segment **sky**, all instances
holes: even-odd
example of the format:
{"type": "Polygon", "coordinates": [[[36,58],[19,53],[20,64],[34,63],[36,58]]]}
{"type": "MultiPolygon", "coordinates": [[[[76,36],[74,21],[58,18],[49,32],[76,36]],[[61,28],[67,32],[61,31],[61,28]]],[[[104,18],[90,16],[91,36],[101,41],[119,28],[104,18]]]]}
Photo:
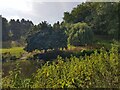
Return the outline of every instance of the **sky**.
{"type": "Polygon", "coordinates": [[[75,7],[82,2],[84,1],[86,0],[84,0],[77,2],[63,2],[59,0],[56,2],[50,1],[52,2],[48,2],[48,0],[43,2],[43,0],[0,0],[0,15],[1,15],[6,18],[7,18],[8,22],[11,19],[19,19],[21,20],[23,18],[27,20],[31,20],[34,24],[37,24],[41,22],[42,21],[46,21],[51,24],[56,23],[54,22],[60,21],[61,23],[64,13],[64,12],[68,11],[69,12],[75,7]]]}

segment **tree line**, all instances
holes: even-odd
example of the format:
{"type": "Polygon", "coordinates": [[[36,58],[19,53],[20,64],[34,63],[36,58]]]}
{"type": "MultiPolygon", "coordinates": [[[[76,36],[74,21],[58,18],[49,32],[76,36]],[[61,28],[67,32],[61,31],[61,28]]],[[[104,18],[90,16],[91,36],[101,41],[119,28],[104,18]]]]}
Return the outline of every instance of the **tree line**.
{"type": "Polygon", "coordinates": [[[96,35],[98,35],[102,37],[105,36],[111,38],[109,39],[114,39],[118,40],[120,39],[119,34],[120,36],[119,27],[119,6],[120,4],[116,2],[116,3],[111,2],[107,3],[104,3],[87,2],[83,3],[74,8],[73,9],[71,12],[64,12],[64,15],[63,20],[60,24],[59,20],[58,22],[53,24],[53,26],[45,21],[42,22],[37,25],[33,25],[32,21],[22,19],[21,21],[17,20],[15,21],[13,18],[9,23],[4,17],[3,20],[3,31],[2,35],[3,37],[3,41],[12,40],[19,40],[24,38],[27,44],[25,48],[25,50],[30,51],[32,51],[36,49],[43,50],[52,49],[67,48],[67,45],[72,45],[76,46],[92,44],[94,39],[96,35]]]}
{"type": "Polygon", "coordinates": [[[24,38],[32,27],[33,25],[32,21],[27,20],[23,19],[19,20],[18,18],[17,20],[11,19],[8,23],[8,20],[7,19],[3,17],[2,20],[2,41],[4,41],[2,42],[11,40],[16,41],[22,39],[23,36],[24,38]]]}

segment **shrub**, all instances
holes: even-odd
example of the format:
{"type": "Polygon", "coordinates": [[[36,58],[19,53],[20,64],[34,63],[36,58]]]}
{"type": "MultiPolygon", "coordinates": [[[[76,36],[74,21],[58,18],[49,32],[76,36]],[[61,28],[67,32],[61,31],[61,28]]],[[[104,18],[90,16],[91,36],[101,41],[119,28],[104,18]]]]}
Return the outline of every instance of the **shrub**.
{"type": "Polygon", "coordinates": [[[89,56],[85,55],[85,57],[80,57],[78,58],[74,56],[70,56],[72,57],[70,58],[63,59],[63,58],[59,56],[56,60],[56,62],[52,62],[52,63],[47,62],[45,65],[38,69],[36,73],[34,73],[33,77],[28,79],[29,78],[21,78],[19,75],[19,68],[17,71],[13,71],[10,75],[3,78],[3,88],[6,87],[28,87],[28,86],[34,88],[120,88],[119,77],[119,66],[118,64],[120,59],[120,55],[118,52],[118,51],[117,47],[112,47],[110,51],[106,51],[103,47],[99,52],[97,50],[89,56]],[[24,82],[22,85],[21,81],[21,79],[23,83],[24,82]]]}
{"type": "Polygon", "coordinates": [[[57,63],[54,63],[50,65],[46,63],[42,68],[37,70],[37,72],[34,77],[35,83],[34,81],[33,87],[38,88],[118,88],[119,86],[119,80],[118,82],[119,77],[119,73],[118,68],[119,70],[118,64],[120,57],[116,48],[113,48],[108,52],[103,49],[105,48],[101,49],[99,53],[96,50],[95,53],[88,56],[77,58],[73,56],[70,58],[66,58],[65,60],[60,57],[57,58],[57,63]]]}
{"type": "Polygon", "coordinates": [[[5,88],[9,88],[7,87],[12,88],[27,88],[31,87],[32,83],[31,79],[27,78],[25,78],[22,76],[21,75],[21,69],[19,63],[17,63],[16,66],[16,68],[12,71],[9,72],[9,75],[3,78],[2,79],[2,87],[5,88]]]}

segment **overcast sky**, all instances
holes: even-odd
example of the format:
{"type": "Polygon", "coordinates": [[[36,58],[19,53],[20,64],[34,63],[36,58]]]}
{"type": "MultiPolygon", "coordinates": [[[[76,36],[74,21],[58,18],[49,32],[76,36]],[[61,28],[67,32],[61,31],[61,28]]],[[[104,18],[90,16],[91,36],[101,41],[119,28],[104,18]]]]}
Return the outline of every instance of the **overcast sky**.
{"type": "Polygon", "coordinates": [[[33,21],[34,24],[37,24],[42,21],[46,21],[52,24],[56,22],[57,21],[62,21],[63,15],[64,12],[66,11],[70,11],[75,7],[83,1],[84,1],[86,0],[82,0],[81,2],[42,2],[39,0],[34,1],[36,0],[0,0],[0,13],[1,15],[9,20],[12,19],[19,19],[23,18],[28,19],[32,21],[33,21]]]}

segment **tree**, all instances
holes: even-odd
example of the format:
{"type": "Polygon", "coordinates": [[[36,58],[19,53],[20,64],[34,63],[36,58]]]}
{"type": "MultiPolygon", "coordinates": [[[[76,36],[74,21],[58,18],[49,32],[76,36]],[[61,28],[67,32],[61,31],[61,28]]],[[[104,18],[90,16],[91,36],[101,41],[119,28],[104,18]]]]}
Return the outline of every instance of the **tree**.
{"type": "Polygon", "coordinates": [[[24,37],[25,38],[26,37],[28,32],[29,32],[33,25],[33,23],[31,21],[27,20],[27,21],[24,19],[21,20],[21,22],[18,18],[16,21],[13,19],[11,19],[9,23],[10,27],[9,25],[9,29],[13,34],[12,40],[17,41],[24,37]]]}
{"type": "Polygon", "coordinates": [[[103,3],[97,2],[98,3],[94,2],[87,2],[83,3],[79,5],[75,8],[73,8],[73,10],[69,13],[70,12],[65,12],[64,15],[63,19],[65,23],[75,24],[76,23],[80,22],[84,22],[88,24],[92,29],[95,35],[99,35],[103,36],[101,35],[110,36],[112,38],[113,38],[117,39],[119,35],[118,36],[119,27],[118,29],[119,23],[119,18],[118,20],[119,16],[118,14],[119,10],[119,5],[116,1],[116,3],[110,2],[109,3],[101,2],[103,3]]]}
{"type": "Polygon", "coordinates": [[[64,15],[63,20],[67,23],[73,23],[75,19],[75,17],[73,16],[71,16],[73,15],[68,12],[64,12],[64,15]]]}
{"type": "Polygon", "coordinates": [[[53,44],[54,48],[53,46],[54,49],[63,48],[61,49],[66,48],[67,50],[67,36],[65,32],[64,27],[63,28],[59,22],[56,23],[54,23],[53,28],[53,33],[51,37],[52,42],[54,45],[53,44]]]}
{"type": "Polygon", "coordinates": [[[2,18],[2,41],[9,41],[9,33],[8,26],[9,26],[8,22],[6,18],[2,18]]]}
{"type": "Polygon", "coordinates": [[[27,41],[27,46],[25,48],[26,51],[30,52],[37,49],[40,50],[45,50],[45,52],[49,49],[53,49],[66,48],[67,46],[67,40],[65,32],[60,28],[60,24],[59,23],[55,23],[53,26],[53,27],[49,24],[47,22],[43,22],[37,25],[39,26],[35,26],[34,30],[35,29],[38,29],[33,31],[35,31],[35,33],[30,34],[30,37],[29,35],[26,41],[27,41]]]}
{"type": "Polygon", "coordinates": [[[85,23],[75,23],[77,24],[73,24],[69,34],[68,41],[69,44],[71,45],[78,46],[82,45],[91,44],[93,40],[93,33],[89,26],[85,23]]]}
{"type": "Polygon", "coordinates": [[[91,20],[91,24],[93,24],[93,27],[92,27],[95,33],[99,35],[105,35],[110,36],[114,38],[115,38],[116,34],[116,33],[118,30],[118,23],[119,23],[118,19],[119,21],[118,16],[118,4],[116,3],[94,3],[95,9],[94,14],[92,16],[94,17],[92,21],[91,20]],[[114,19],[113,17],[114,15],[114,19]]]}
{"type": "MultiPolygon", "coordinates": [[[[52,33],[52,29],[50,24],[49,24],[45,21],[43,22],[39,24],[38,23],[39,31],[33,34],[32,34],[29,36],[28,37],[26,41],[27,41],[27,46],[25,48],[26,51],[30,52],[36,49],[40,50],[44,50],[47,51],[47,49],[51,48],[50,45],[50,41],[49,40],[50,36],[52,33]]],[[[34,29],[36,29],[35,27],[34,29]]]]}
{"type": "Polygon", "coordinates": [[[22,19],[20,23],[20,28],[21,26],[20,30],[21,28],[20,33],[20,35],[24,37],[26,37],[29,31],[32,29],[33,25],[32,21],[27,20],[23,19],[22,19]]]}
{"type": "Polygon", "coordinates": [[[69,12],[64,12],[64,16],[63,19],[66,23],[74,23],[83,22],[87,22],[88,18],[89,20],[88,16],[91,15],[92,11],[93,7],[92,9],[91,3],[87,2],[85,3],[83,3],[79,5],[75,8],[74,7],[70,14],[69,12]]]}
{"type": "Polygon", "coordinates": [[[9,23],[10,24],[9,29],[9,31],[10,29],[13,34],[12,40],[15,40],[13,41],[18,40],[19,40],[21,35],[20,33],[21,29],[20,31],[21,26],[20,28],[20,22],[18,18],[16,21],[13,19],[11,19],[9,23]]]}

